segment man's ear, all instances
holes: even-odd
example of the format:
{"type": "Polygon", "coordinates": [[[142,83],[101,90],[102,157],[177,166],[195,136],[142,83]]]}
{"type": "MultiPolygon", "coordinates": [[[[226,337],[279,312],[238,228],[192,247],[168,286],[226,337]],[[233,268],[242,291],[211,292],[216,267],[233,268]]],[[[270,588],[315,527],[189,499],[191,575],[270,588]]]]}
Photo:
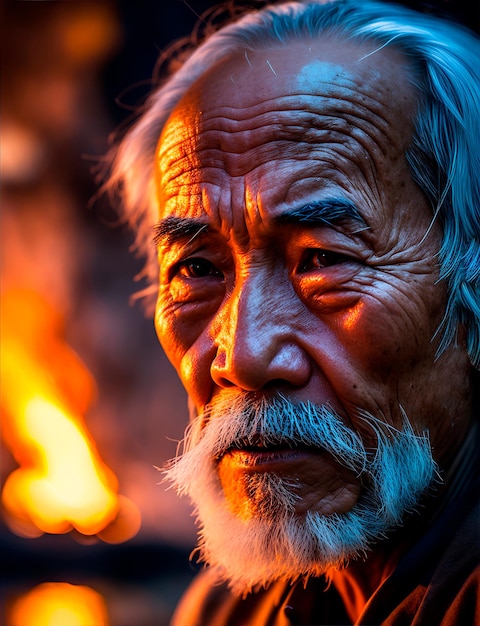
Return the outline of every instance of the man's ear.
{"type": "Polygon", "coordinates": [[[196,407],[193,401],[189,395],[188,398],[188,404],[189,420],[192,421],[198,416],[198,412],[196,407]]]}

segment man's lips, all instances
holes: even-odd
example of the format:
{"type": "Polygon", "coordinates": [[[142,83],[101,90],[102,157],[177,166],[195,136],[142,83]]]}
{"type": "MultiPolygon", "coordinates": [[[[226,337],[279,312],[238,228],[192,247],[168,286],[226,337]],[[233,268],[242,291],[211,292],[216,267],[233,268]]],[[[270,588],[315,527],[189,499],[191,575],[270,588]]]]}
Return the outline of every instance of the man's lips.
{"type": "Polygon", "coordinates": [[[228,457],[229,463],[239,469],[258,471],[273,471],[277,465],[279,469],[283,466],[298,463],[313,455],[318,455],[322,453],[322,449],[303,447],[292,447],[285,445],[280,445],[276,446],[249,446],[240,448],[234,447],[229,449],[221,458],[228,457]]]}

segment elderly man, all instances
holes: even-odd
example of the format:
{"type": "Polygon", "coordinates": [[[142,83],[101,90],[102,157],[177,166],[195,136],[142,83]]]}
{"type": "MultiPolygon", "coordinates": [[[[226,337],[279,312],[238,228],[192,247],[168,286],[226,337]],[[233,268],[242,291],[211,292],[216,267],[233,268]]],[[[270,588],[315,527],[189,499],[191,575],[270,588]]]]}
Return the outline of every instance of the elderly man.
{"type": "Polygon", "coordinates": [[[344,0],[331,3],[308,1],[276,5],[247,15],[224,27],[202,43],[151,98],[142,116],[117,149],[109,182],[138,233],[138,245],[147,247],[154,233],[160,269],[155,321],[159,339],[189,394],[192,414],[182,453],[166,472],[179,491],[193,499],[200,528],[198,554],[208,564],[175,614],[174,625],[359,624],[472,625],[480,620],[478,592],[478,371],[480,360],[479,46],[475,36],[455,26],[394,5],[344,0]]]}

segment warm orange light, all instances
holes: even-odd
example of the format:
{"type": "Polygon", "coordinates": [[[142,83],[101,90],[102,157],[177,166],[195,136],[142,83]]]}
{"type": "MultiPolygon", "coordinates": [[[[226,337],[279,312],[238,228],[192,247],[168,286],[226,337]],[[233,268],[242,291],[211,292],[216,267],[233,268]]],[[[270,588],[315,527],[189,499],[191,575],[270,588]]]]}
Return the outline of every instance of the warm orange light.
{"type": "Polygon", "coordinates": [[[64,411],[53,403],[40,397],[33,397],[26,402],[23,411],[17,415],[17,443],[35,452],[36,464],[16,469],[8,478],[3,489],[3,501],[6,509],[17,517],[29,519],[42,531],[52,533],[66,532],[73,527],[83,534],[94,534],[100,531],[116,516],[118,509],[115,478],[105,465],[101,462],[91,444],[85,437],[80,426],[64,411]]]}
{"type": "Polygon", "coordinates": [[[356,325],[360,318],[364,304],[363,302],[359,302],[357,305],[349,309],[345,316],[343,320],[343,326],[345,330],[350,331],[354,329],[356,325]]]}
{"type": "Polygon", "coordinates": [[[7,626],[108,626],[109,622],[105,603],[101,595],[89,587],[62,583],[43,583],[16,601],[9,612],[7,619],[7,626]]]}
{"type": "Polygon", "coordinates": [[[57,325],[49,317],[48,308],[28,293],[24,301],[17,293],[12,301],[4,299],[2,314],[1,377],[2,435],[20,467],[10,474],[4,484],[2,499],[10,527],[20,535],[32,537],[44,533],[64,533],[74,529],[85,535],[97,534],[113,523],[114,530],[109,533],[122,542],[137,534],[140,525],[140,516],[134,504],[119,496],[117,478],[102,460],[84,422],[81,411],[87,408],[86,400],[93,398],[94,384],[88,371],[68,345],[61,340],[57,325]],[[38,332],[32,332],[32,323],[36,324],[38,332]],[[36,307],[36,314],[31,311],[32,304],[36,307]],[[131,513],[127,517],[123,510],[127,510],[131,513]]]}

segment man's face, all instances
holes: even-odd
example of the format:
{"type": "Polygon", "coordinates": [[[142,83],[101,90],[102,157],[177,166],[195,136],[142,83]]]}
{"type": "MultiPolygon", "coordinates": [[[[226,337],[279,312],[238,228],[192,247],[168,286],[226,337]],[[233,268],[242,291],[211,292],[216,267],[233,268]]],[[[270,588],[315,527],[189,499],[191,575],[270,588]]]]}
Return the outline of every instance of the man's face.
{"type": "MultiPolygon", "coordinates": [[[[400,429],[406,415],[419,433],[428,429],[437,461],[442,464],[463,434],[468,407],[467,361],[463,347],[452,347],[436,361],[434,335],[445,309],[445,288],[438,280],[437,254],[442,233],[423,194],[413,182],[404,155],[412,135],[416,101],[402,58],[390,49],[370,54],[375,47],[325,39],[314,42],[303,41],[261,52],[237,53],[203,77],[175,109],[162,135],[158,150],[160,284],[156,318],[157,333],[200,416],[206,407],[245,396],[268,399],[281,395],[295,404],[307,402],[329,407],[374,450],[377,438],[361,416],[367,413],[387,424],[400,429]]],[[[256,515],[247,478],[270,473],[296,479],[296,514],[314,510],[322,515],[349,512],[359,499],[363,488],[360,474],[309,447],[268,449],[263,442],[250,442],[213,460],[223,493],[234,515],[256,515]]]]}

